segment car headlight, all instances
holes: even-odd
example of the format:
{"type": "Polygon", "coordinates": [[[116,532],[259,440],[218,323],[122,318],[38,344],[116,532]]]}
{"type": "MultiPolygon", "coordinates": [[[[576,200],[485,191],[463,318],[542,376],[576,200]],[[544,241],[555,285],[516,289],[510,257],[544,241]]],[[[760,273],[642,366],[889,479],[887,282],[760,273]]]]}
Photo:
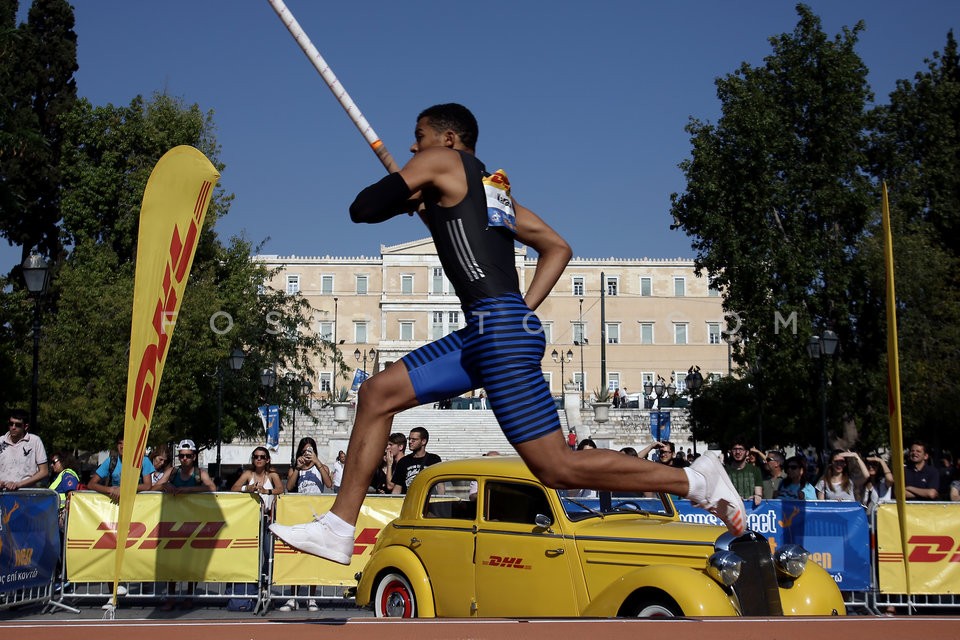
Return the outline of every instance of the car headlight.
{"type": "Polygon", "coordinates": [[[739,579],[743,560],[736,553],[726,550],[722,550],[714,553],[708,560],[707,572],[713,579],[725,586],[731,586],[739,579]]]}
{"type": "Polygon", "coordinates": [[[794,579],[798,578],[804,572],[809,554],[804,548],[796,544],[788,544],[777,549],[774,555],[774,559],[777,569],[782,573],[794,579]]]}

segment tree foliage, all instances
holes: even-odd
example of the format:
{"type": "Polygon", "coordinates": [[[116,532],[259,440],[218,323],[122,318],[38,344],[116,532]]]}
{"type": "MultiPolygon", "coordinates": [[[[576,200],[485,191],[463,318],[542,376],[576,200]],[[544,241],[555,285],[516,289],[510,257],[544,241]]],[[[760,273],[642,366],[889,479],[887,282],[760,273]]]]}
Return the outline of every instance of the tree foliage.
{"type": "MultiPolygon", "coordinates": [[[[212,132],[212,115],[162,94],[147,101],[138,96],[127,107],[94,107],[82,99],[65,120],[66,140],[62,183],[65,212],[61,233],[71,251],[58,270],[55,283],[57,313],[45,324],[42,423],[54,445],[102,448],[123,425],[140,200],[151,170],[165,151],[186,143],[200,149],[222,170],[212,132]]],[[[310,319],[310,309],[304,299],[266,288],[269,273],[261,263],[249,260],[252,247],[240,238],[222,246],[213,230],[216,220],[226,214],[231,197],[217,189],[212,199],[172,339],[153,418],[151,440],[156,442],[189,437],[202,444],[216,441],[219,385],[223,380],[223,434],[226,441],[239,433],[251,434],[262,427],[254,409],[259,401],[260,369],[274,366],[313,377],[313,362],[323,362],[319,340],[302,332],[310,319]],[[230,372],[225,360],[234,348],[242,348],[248,356],[240,372],[230,372]]],[[[309,410],[300,397],[299,412],[309,410]]]]}
{"type": "Polygon", "coordinates": [[[890,182],[895,209],[895,242],[906,435],[942,435],[951,414],[945,402],[931,398],[930,384],[941,389],[957,376],[957,271],[958,133],[957,52],[951,33],[946,48],[913,83],[900,81],[889,105],[868,110],[872,98],[864,65],[854,50],[862,23],[828,39],[819,20],[805,5],[797,5],[799,20],[794,32],[771,38],[772,52],[758,68],[743,64],[736,72],[716,81],[723,114],[716,125],[693,120],[688,127],[692,144],[691,158],[680,165],[687,177],[687,192],[673,195],[672,215],[692,239],[698,269],[709,271],[713,283],[724,291],[729,330],[734,334],[740,378],[705,388],[691,409],[701,438],[724,442],[738,433],[756,437],[762,429],[765,444],[821,444],[820,401],[822,379],[832,440],[871,446],[886,442],[886,341],[882,239],[879,232],[879,180],[890,182]],[[841,346],[834,357],[811,360],[805,348],[809,338],[829,328],[838,334],[841,346]],[[723,408],[752,397],[746,413],[723,408]]]}
{"type": "Polygon", "coordinates": [[[0,110],[0,234],[12,244],[21,246],[23,259],[34,249],[47,256],[56,257],[61,249],[57,226],[60,216],[59,168],[62,139],[61,116],[71,109],[76,99],[76,87],[73,75],[77,68],[73,10],[65,0],[34,0],[28,13],[28,21],[18,27],[15,23],[18,4],[15,0],[0,0],[0,95],[4,96],[0,110]]]}

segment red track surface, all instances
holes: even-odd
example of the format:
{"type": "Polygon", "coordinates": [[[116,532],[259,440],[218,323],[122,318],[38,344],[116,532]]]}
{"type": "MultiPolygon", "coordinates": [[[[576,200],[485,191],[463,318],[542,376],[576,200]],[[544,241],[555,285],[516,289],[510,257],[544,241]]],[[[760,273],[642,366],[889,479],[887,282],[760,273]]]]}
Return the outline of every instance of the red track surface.
{"type": "Polygon", "coordinates": [[[169,640],[171,633],[180,633],[184,638],[210,640],[288,640],[295,638],[350,640],[424,640],[443,639],[498,640],[521,637],[525,640],[555,640],[563,634],[575,634],[579,637],[613,640],[668,636],[672,640],[781,640],[808,637],[838,637],[848,640],[900,639],[913,637],[957,638],[960,619],[947,617],[878,617],[853,616],[842,618],[743,618],[664,620],[589,620],[585,619],[551,620],[413,620],[383,621],[374,619],[269,621],[254,619],[244,621],[198,620],[33,621],[0,623],[0,637],[35,640],[132,640],[169,640]]]}

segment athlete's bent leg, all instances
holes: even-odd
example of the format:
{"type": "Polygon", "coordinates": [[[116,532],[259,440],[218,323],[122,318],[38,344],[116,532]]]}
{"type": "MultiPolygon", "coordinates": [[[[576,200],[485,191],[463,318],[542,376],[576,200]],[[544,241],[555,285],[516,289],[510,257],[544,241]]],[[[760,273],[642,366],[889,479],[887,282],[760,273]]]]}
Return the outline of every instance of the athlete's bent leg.
{"type": "Polygon", "coordinates": [[[549,487],[558,489],[585,488],[612,491],[645,492],[660,491],[687,497],[696,505],[718,516],[733,534],[739,536],[745,532],[746,514],[743,503],[719,461],[710,453],[701,456],[687,469],[676,468],[603,449],[571,450],[558,430],[536,439],[514,444],[515,448],[532,472],[549,487]]]}
{"type": "Polygon", "coordinates": [[[417,405],[417,399],[404,364],[398,360],[383,371],[376,374],[363,383],[359,391],[355,423],[348,443],[348,455],[339,491],[329,513],[312,522],[290,526],[275,523],[270,526],[271,531],[289,545],[302,551],[344,564],[350,564],[354,542],[354,527],[371,479],[383,456],[384,449],[395,414],[417,405]]]}

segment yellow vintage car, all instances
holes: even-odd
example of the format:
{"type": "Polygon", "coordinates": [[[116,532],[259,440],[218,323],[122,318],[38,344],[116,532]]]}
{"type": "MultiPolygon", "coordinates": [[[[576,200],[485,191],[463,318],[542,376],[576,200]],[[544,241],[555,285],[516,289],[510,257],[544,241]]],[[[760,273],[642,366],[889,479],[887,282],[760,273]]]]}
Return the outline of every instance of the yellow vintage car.
{"type": "Polygon", "coordinates": [[[439,463],[422,471],[412,483],[398,517],[383,529],[370,559],[357,579],[356,604],[372,608],[378,617],[658,617],[703,616],[845,615],[844,603],[835,581],[796,544],[774,549],[764,537],[751,531],[737,539],[719,527],[681,522],[669,496],[647,497],[600,494],[599,500],[570,497],[542,485],[518,457],[491,457],[439,463]]]}

